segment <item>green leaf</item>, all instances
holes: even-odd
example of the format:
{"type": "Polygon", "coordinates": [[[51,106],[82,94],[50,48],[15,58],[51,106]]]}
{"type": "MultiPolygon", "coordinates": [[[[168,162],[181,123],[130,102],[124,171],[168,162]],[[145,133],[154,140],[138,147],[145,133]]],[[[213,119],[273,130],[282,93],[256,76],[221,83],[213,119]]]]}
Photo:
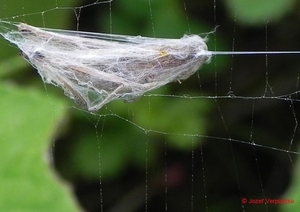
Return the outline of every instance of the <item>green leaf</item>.
{"type": "Polygon", "coordinates": [[[2,61],[0,64],[0,78],[10,76],[14,74],[16,74],[22,70],[23,68],[28,67],[28,63],[22,58],[18,55],[17,56],[13,56],[7,59],[2,61]]]}
{"type": "Polygon", "coordinates": [[[51,97],[51,102],[45,93],[32,89],[25,89],[7,85],[2,83],[0,87],[0,142],[1,146],[0,151],[1,158],[0,163],[0,211],[47,211],[51,212],[56,211],[78,211],[78,208],[70,194],[70,190],[57,179],[55,177],[49,163],[52,154],[46,155],[51,147],[50,142],[53,138],[54,133],[65,116],[65,105],[63,101],[56,98],[51,97]]]}
{"type": "Polygon", "coordinates": [[[277,20],[281,18],[294,8],[296,0],[226,0],[226,4],[232,17],[235,18],[237,22],[241,24],[256,25],[263,25],[267,22],[272,22],[277,20]]]}

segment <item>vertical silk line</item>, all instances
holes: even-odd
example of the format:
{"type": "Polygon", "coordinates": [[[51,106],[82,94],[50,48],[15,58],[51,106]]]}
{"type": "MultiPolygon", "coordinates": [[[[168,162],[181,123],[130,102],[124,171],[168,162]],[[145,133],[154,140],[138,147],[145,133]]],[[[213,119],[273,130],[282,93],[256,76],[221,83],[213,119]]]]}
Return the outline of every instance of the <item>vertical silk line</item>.
{"type": "Polygon", "coordinates": [[[112,1],[109,1],[109,21],[110,29],[110,33],[111,35],[113,31],[112,26],[112,1]]]}
{"type": "Polygon", "coordinates": [[[151,0],[148,0],[149,6],[150,18],[152,27],[153,37],[157,37],[155,35],[154,23],[153,18],[152,7],[151,0]]]}
{"type": "MultiPolygon", "coordinates": [[[[234,55],[231,55],[231,60],[232,64],[230,70],[230,74],[229,89],[229,95],[234,95],[232,89],[232,85],[233,73],[234,69],[233,67],[234,59],[234,55]]],[[[235,42],[236,26],[236,9],[235,7],[234,14],[234,20],[233,31],[232,46],[232,52],[236,51],[235,50],[235,42]]]]}
{"type": "MultiPolygon", "coordinates": [[[[218,85],[217,76],[218,78],[217,69],[217,62],[215,59],[214,63],[215,69],[215,77],[214,75],[215,81],[215,97],[219,96],[218,95],[218,85]]],[[[216,27],[217,25],[217,20],[216,11],[217,7],[216,0],[214,0],[213,12],[214,14],[214,21],[216,27]]],[[[217,49],[217,35],[215,32],[214,39],[214,51],[218,50],[217,49]]]]}
{"type": "MultiPolygon", "coordinates": [[[[264,95],[267,95],[268,89],[268,88],[272,88],[271,87],[269,84],[269,79],[268,64],[268,54],[266,54],[265,57],[265,68],[266,66],[265,74],[265,76],[266,74],[265,79],[266,77],[265,82],[266,80],[265,85],[265,91],[264,95]]],[[[267,53],[268,51],[268,21],[266,21],[265,24],[265,49],[267,53]]],[[[271,90],[270,90],[271,92],[273,91],[271,90]]]]}
{"type": "Polygon", "coordinates": [[[188,27],[188,33],[191,34],[191,30],[190,25],[188,14],[187,8],[185,0],[183,0],[183,5],[185,13],[187,25],[188,27]]]}

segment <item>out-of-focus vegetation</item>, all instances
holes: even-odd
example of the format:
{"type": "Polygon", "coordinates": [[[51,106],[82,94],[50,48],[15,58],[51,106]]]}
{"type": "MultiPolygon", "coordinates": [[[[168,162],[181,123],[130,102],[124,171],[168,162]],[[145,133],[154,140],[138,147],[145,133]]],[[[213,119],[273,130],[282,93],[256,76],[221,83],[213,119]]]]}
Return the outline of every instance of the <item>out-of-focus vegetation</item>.
{"type": "MultiPolygon", "coordinates": [[[[135,103],[112,102],[95,114],[90,114],[79,109],[59,89],[43,84],[35,70],[25,64],[15,48],[1,40],[0,60],[1,94],[0,99],[1,111],[0,138],[3,166],[11,169],[0,171],[1,183],[14,193],[7,195],[7,201],[22,206],[25,201],[29,211],[38,210],[38,205],[58,207],[63,211],[76,207],[69,194],[61,184],[50,182],[51,171],[41,167],[43,162],[42,154],[47,155],[45,147],[49,147],[50,158],[54,157],[54,166],[60,177],[72,184],[79,203],[88,211],[99,211],[101,207],[118,211],[145,211],[146,195],[148,211],[164,211],[166,203],[169,211],[204,210],[208,207],[210,211],[242,211],[241,198],[297,198],[299,182],[293,179],[298,165],[295,155],[266,148],[259,148],[238,142],[230,142],[230,138],[280,149],[289,149],[298,152],[297,146],[299,138],[298,121],[298,101],[260,98],[256,100],[235,98],[235,96],[278,96],[299,91],[298,82],[299,56],[216,56],[196,74],[182,83],[173,83],[151,93],[156,95],[146,95],[135,103]],[[189,98],[189,97],[226,96],[230,94],[233,98],[226,99],[189,98]],[[38,197],[61,197],[61,205],[56,198],[48,201],[38,197]],[[26,192],[33,193],[37,194],[24,200],[19,195],[26,196],[26,192]],[[6,180],[22,175],[11,185],[6,180]],[[41,190],[37,181],[46,186],[41,190]]],[[[43,2],[21,1],[20,5],[0,0],[1,16],[10,17],[16,15],[27,14],[16,19],[33,25],[56,28],[75,29],[120,34],[178,38],[187,33],[196,33],[204,36],[218,27],[215,32],[208,35],[208,45],[211,50],[299,50],[298,40],[300,32],[297,28],[299,4],[295,1],[220,1],[215,1],[147,0],[115,0],[110,4],[100,4],[74,11],[67,8],[48,11],[49,8],[86,5],[89,1],[51,1],[43,2]],[[78,23],[75,14],[80,15],[78,23]]],[[[244,204],[245,211],[269,210],[286,211],[297,210],[298,205],[256,205],[244,204]]],[[[10,211],[11,204],[0,204],[0,209],[10,211]]],[[[290,95],[295,100],[297,95],[290,95]]]]}

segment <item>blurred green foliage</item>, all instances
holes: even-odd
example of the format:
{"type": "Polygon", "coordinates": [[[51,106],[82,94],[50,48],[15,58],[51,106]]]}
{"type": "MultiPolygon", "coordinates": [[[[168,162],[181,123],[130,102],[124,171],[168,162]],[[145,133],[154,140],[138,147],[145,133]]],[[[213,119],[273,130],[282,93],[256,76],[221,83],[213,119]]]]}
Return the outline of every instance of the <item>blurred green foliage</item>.
{"type": "Polygon", "coordinates": [[[284,0],[286,1],[278,0],[263,0],[265,1],[257,0],[227,0],[225,5],[227,6],[233,18],[237,20],[241,24],[246,24],[254,26],[264,26],[268,22],[272,23],[273,22],[278,21],[287,14],[292,12],[294,7],[296,4],[296,0],[284,0]]]}
{"type": "Polygon", "coordinates": [[[21,88],[7,83],[0,86],[1,101],[0,102],[0,113],[1,121],[0,136],[1,144],[0,153],[1,157],[0,164],[0,211],[62,211],[79,211],[76,202],[73,198],[69,189],[52,174],[54,174],[50,169],[51,155],[47,155],[47,151],[50,147],[53,134],[56,132],[66,113],[64,101],[55,97],[51,100],[56,106],[55,112],[49,103],[49,100],[44,93],[31,88],[21,88]]]}
{"type": "MultiPolygon", "coordinates": [[[[261,184],[265,185],[264,192],[267,197],[280,197],[285,189],[282,175],[274,173],[280,172],[290,176],[289,168],[291,161],[287,159],[287,155],[268,149],[264,151],[259,149],[254,157],[252,146],[231,143],[228,139],[233,137],[248,142],[250,133],[264,145],[282,149],[291,147],[284,143],[290,136],[295,122],[287,101],[281,101],[277,105],[272,102],[254,102],[236,99],[214,100],[200,97],[228,95],[230,84],[235,95],[248,96],[260,95],[265,88],[266,59],[222,57],[214,58],[211,64],[204,66],[198,74],[181,83],[173,83],[146,95],[135,103],[112,102],[95,114],[91,114],[81,110],[63,95],[62,91],[51,86],[44,86],[36,72],[23,61],[14,48],[1,40],[0,61],[1,90],[0,103],[1,107],[0,142],[2,146],[2,162],[1,181],[6,188],[1,195],[0,206],[2,200],[27,209],[31,211],[38,210],[41,205],[51,211],[61,211],[76,210],[69,193],[60,182],[53,182],[51,170],[47,170],[42,157],[46,152],[47,146],[54,159],[54,165],[60,176],[72,183],[77,197],[87,211],[99,211],[101,207],[108,208],[123,204],[120,197],[124,199],[137,210],[144,211],[146,188],[149,200],[148,211],[162,211],[166,200],[170,211],[184,211],[191,206],[191,194],[194,199],[193,205],[195,210],[204,210],[207,203],[211,211],[241,211],[240,196],[256,198],[262,195],[261,184]],[[7,178],[12,179],[16,176],[20,176],[13,185],[6,183],[7,178]],[[27,197],[22,203],[19,196],[13,196],[16,192],[27,197]],[[256,158],[259,162],[259,174],[262,179],[258,180],[256,158]],[[33,182],[29,189],[28,182],[40,181],[44,188],[33,182]],[[278,124],[287,123],[281,130],[277,132],[278,124]],[[167,200],[163,189],[168,186],[167,200]],[[202,191],[206,191],[207,199],[203,199],[204,195],[202,191]],[[7,189],[15,193],[7,195],[7,189]],[[44,201],[45,196],[54,197],[44,201]],[[254,127],[249,126],[254,120],[254,127]],[[30,197],[27,193],[35,194],[30,197]]],[[[77,10],[69,8],[84,4],[88,1],[22,1],[22,5],[16,6],[14,2],[0,1],[0,5],[4,5],[0,16],[8,17],[23,14],[15,19],[32,25],[58,28],[83,30],[147,36],[180,38],[185,33],[208,33],[214,29],[217,24],[221,27],[207,37],[210,49],[231,49],[234,43],[236,49],[244,48],[253,50],[265,48],[265,21],[270,23],[268,35],[269,48],[274,44],[279,50],[294,47],[293,38],[298,37],[299,31],[288,35],[290,45],[281,46],[280,40],[289,28],[290,21],[283,18],[298,11],[293,7],[296,1],[225,1],[216,5],[212,2],[169,0],[115,0],[110,4],[99,4],[77,10]],[[214,7],[216,12],[214,20],[214,7]]],[[[277,70],[275,78],[269,78],[274,90],[280,93],[285,84],[292,84],[298,75],[291,71],[287,74],[280,69],[294,70],[299,64],[282,59],[278,60],[269,58],[269,72],[277,70]]],[[[293,193],[285,194],[290,198],[296,197],[300,192],[295,188],[293,193]]],[[[11,204],[2,204],[4,212],[13,209],[11,204]]],[[[244,209],[256,211],[262,209],[257,206],[251,207],[247,205],[244,209]]],[[[283,93],[294,92],[295,88],[286,86],[283,93]]],[[[299,183],[295,180],[293,186],[297,188],[299,183]]],[[[282,206],[282,211],[290,211],[282,206]]],[[[298,137],[294,136],[294,144],[298,137]]]]}

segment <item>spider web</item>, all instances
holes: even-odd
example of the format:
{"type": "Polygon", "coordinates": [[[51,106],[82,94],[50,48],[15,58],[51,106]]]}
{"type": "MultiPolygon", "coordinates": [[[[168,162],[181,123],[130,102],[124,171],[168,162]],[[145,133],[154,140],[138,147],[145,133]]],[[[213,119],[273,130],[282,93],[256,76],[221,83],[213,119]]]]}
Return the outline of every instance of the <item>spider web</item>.
{"type": "MultiPolygon", "coordinates": [[[[266,200],[297,199],[289,188],[298,186],[293,178],[297,170],[297,164],[299,132],[298,120],[299,102],[298,98],[299,86],[299,55],[266,55],[217,55],[213,57],[211,63],[206,65],[194,75],[181,83],[172,83],[145,95],[134,103],[115,101],[108,104],[97,113],[89,113],[79,108],[70,101],[68,111],[70,115],[67,132],[56,138],[52,151],[56,167],[61,176],[74,184],[76,194],[80,202],[87,211],[219,211],[259,211],[287,210],[288,205],[295,209],[297,204],[268,204],[266,200]],[[264,199],[263,204],[243,202],[244,197],[247,201],[264,199]]],[[[33,5],[24,0],[20,0],[17,9],[7,1],[2,1],[3,8],[0,13],[4,20],[24,22],[36,26],[51,28],[66,28],[76,30],[160,37],[180,38],[185,33],[206,34],[216,28],[209,36],[208,46],[210,50],[253,51],[273,51],[298,50],[297,41],[296,21],[288,21],[295,15],[268,23],[254,25],[239,22],[240,17],[235,7],[232,17],[226,16],[225,4],[214,1],[207,3],[192,1],[142,1],[126,0],[78,2],[54,0],[40,5],[33,5]]],[[[45,94],[49,96],[49,104],[54,104],[51,100],[51,95],[63,95],[50,86],[46,86],[45,94]]],[[[31,71],[26,74],[37,78],[31,71]]],[[[37,89],[44,89],[42,85],[37,85],[37,89]]]]}

